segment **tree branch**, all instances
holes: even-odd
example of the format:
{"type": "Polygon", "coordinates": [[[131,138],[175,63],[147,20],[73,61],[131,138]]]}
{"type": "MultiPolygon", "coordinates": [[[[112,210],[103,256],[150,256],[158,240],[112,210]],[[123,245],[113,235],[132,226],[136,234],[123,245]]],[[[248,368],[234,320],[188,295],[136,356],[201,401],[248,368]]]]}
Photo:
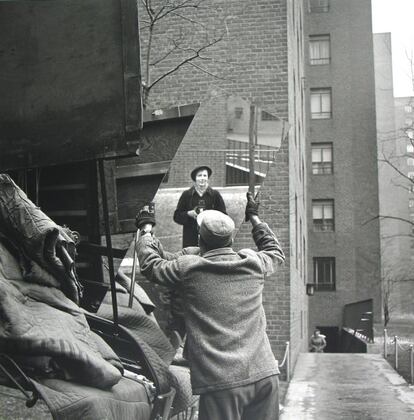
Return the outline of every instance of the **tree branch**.
{"type": "Polygon", "coordinates": [[[396,172],[404,178],[408,180],[412,183],[414,183],[414,180],[409,177],[403,172],[394,164],[392,163],[390,159],[386,158],[384,152],[383,154],[383,159],[377,159],[381,162],[383,162],[387,164],[393,168],[396,172]]]}
{"type": "Polygon", "coordinates": [[[170,9],[164,12],[164,11],[167,7],[162,7],[158,13],[156,14],[155,19],[159,21],[160,20],[164,18],[170,14],[176,11],[176,10],[193,8],[196,9],[198,8],[202,1],[203,0],[200,0],[197,2],[193,4],[188,4],[192,2],[192,0],[185,0],[180,4],[172,6],[171,7],[170,9]]]}
{"type": "Polygon", "coordinates": [[[236,80],[226,78],[224,77],[219,76],[210,72],[206,69],[203,68],[192,62],[189,62],[189,64],[201,71],[217,79],[222,80],[229,80],[234,82],[236,80]]]}
{"type": "Polygon", "coordinates": [[[184,65],[196,59],[196,58],[200,58],[200,52],[216,44],[216,43],[221,41],[221,39],[217,39],[219,40],[214,40],[208,44],[201,47],[197,50],[191,49],[192,48],[186,49],[182,49],[185,51],[194,51],[193,55],[183,60],[175,66],[160,76],[153,82],[148,85],[147,88],[148,91],[155,85],[172,73],[176,71],[184,65]]]}
{"type": "Polygon", "coordinates": [[[409,224],[413,226],[414,226],[414,222],[404,218],[396,216],[382,215],[377,215],[362,223],[362,226],[364,226],[373,221],[379,219],[379,220],[388,219],[401,221],[409,224]]]}

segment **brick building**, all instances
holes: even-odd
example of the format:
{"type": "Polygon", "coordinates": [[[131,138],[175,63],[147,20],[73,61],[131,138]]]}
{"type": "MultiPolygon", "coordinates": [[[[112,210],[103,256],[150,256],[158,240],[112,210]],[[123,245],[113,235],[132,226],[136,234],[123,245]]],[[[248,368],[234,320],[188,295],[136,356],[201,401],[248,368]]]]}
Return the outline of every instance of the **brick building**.
{"type": "MultiPolygon", "coordinates": [[[[162,190],[180,187],[183,181],[189,186],[189,168],[209,157],[199,152],[211,147],[216,151],[208,162],[213,166],[214,174],[211,180],[213,187],[236,188],[227,186],[226,173],[231,170],[231,162],[217,151],[230,147],[230,143],[212,144],[218,139],[243,142],[243,138],[234,136],[238,127],[234,125],[232,136],[229,135],[228,121],[223,121],[224,98],[235,98],[234,101],[242,101],[245,105],[234,103],[233,110],[238,113],[252,102],[260,109],[259,120],[264,139],[272,130],[265,130],[277,122],[278,151],[261,187],[261,215],[278,234],[287,257],[285,265],[269,279],[265,288],[264,301],[271,344],[277,358],[282,359],[287,341],[291,342],[291,354],[294,361],[299,352],[307,350],[307,297],[305,292],[307,227],[306,217],[305,160],[305,131],[304,112],[305,108],[303,19],[304,15],[302,1],[289,0],[259,1],[207,1],[202,4],[213,7],[186,11],[187,22],[202,21],[209,24],[216,34],[222,34],[221,29],[225,27],[224,38],[208,51],[210,60],[195,61],[204,71],[187,64],[151,88],[146,108],[160,114],[162,109],[200,102],[200,107],[171,164],[167,183],[162,184],[162,190]]],[[[166,41],[188,30],[174,17],[168,24],[166,20],[154,35],[151,42],[158,47],[153,62],[167,54],[166,41]]],[[[235,241],[235,248],[253,246],[248,224],[242,224],[235,241]]],[[[171,54],[153,69],[151,77],[153,81],[181,58],[171,54]]],[[[145,11],[141,12],[141,45],[144,70],[148,43],[145,11]]],[[[239,191],[232,195],[232,200],[241,196],[239,191]]],[[[192,39],[196,44],[200,38],[192,39]]]]}
{"type": "MultiPolygon", "coordinates": [[[[162,183],[159,191],[177,198],[177,189],[189,187],[189,168],[206,161],[215,169],[211,182],[232,200],[240,204],[240,190],[230,190],[226,178],[231,165],[224,151],[230,145],[228,110],[229,98],[239,98],[259,106],[262,123],[271,114],[280,124],[280,145],[261,188],[261,215],[277,232],[287,256],[286,264],[267,282],[264,297],[269,335],[276,357],[282,359],[286,341],[291,342],[291,356],[294,363],[299,352],[306,351],[310,330],[317,326],[325,329],[333,351],[337,350],[344,305],[366,299],[373,299],[373,313],[377,319],[381,317],[379,264],[380,258],[378,221],[366,222],[378,213],[374,73],[370,1],[341,1],[248,0],[242,1],[207,1],[214,9],[186,10],[186,20],[193,30],[195,21],[203,21],[220,39],[208,52],[208,58],[184,65],[152,87],[146,102],[147,111],[155,123],[178,123],[180,113],[170,119],[161,117],[163,110],[195,104],[200,104],[171,164],[167,182],[162,183]],[[312,297],[306,296],[307,283],[314,283],[316,291],[312,297]],[[224,22],[225,36],[219,31],[224,22]],[[362,46],[358,49],[353,48],[356,43],[362,46]]],[[[158,47],[151,57],[156,66],[151,70],[151,80],[155,80],[183,59],[184,49],[169,49],[167,41],[186,32],[187,28],[176,16],[153,33],[152,44],[158,47]]],[[[141,11],[141,39],[143,70],[146,66],[148,35],[145,11],[141,11]]],[[[235,248],[252,246],[248,224],[242,224],[236,238],[235,248]]],[[[195,44],[205,38],[196,32],[192,40],[195,44]]],[[[163,220],[170,212],[157,205],[163,220]]],[[[242,112],[243,106],[234,105],[233,112],[242,112]]],[[[168,130],[162,144],[168,145],[168,130]]]]}
{"type": "Polygon", "coordinates": [[[398,216],[403,220],[411,222],[409,223],[402,221],[399,224],[399,236],[395,238],[398,244],[399,253],[398,264],[397,268],[394,272],[391,293],[393,317],[399,317],[412,316],[414,313],[414,303],[413,299],[414,295],[414,279],[413,275],[414,263],[414,231],[412,223],[414,220],[414,189],[413,185],[414,173],[414,97],[395,97],[394,102],[396,155],[398,159],[400,173],[393,177],[396,181],[393,189],[388,191],[391,197],[398,197],[399,199],[390,215],[394,215],[396,206],[398,209],[398,216]],[[402,185],[397,194],[395,190],[395,185],[402,185]]]}
{"type": "Polygon", "coordinates": [[[410,293],[399,286],[408,285],[407,280],[411,277],[412,265],[410,260],[411,248],[411,241],[408,236],[411,232],[411,226],[402,219],[409,220],[409,210],[410,186],[408,181],[401,173],[406,174],[410,172],[407,163],[409,139],[403,129],[410,127],[404,123],[410,116],[409,98],[396,98],[394,104],[391,33],[374,34],[374,45],[376,96],[377,128],[379,181],[379,192],[380,214],[384,216],[392,216],[400,219],[380,218],[381,248],[381,271],[384,294],[384,303],[388,304],[391,319],[404,312],[402,301],[410,297],[410,293]]]}
{"type": "MultiPolygon", "coordinates": [[[[378,187],[373,46],[371,20],[371,2],[367,0],[330,0],[326,1],[310,1],[305,28],[308,45],[306,60],[306,80],[309,96],[309,107],[307,139],[308,152],[309,238],[308,276],[315,284],[315,294],[309,301],[309,328],[320,327],[326,333],[333,352],[337,346],[337,338],[343,322],[344,305],[373,298],[373,313],[375,320],[379,322],[381,318],[380,249],[378,219],[374,219],[378,214],[378,187]]],[[[356,324],[353,328],[362,328],[356,324]]]]}

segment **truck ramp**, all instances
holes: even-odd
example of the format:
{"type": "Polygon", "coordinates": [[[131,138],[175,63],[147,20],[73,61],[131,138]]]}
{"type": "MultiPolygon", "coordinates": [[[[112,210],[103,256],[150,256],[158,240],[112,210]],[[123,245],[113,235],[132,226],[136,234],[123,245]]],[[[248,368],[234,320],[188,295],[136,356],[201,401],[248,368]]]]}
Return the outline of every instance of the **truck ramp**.
{"type": "Polygon", "coordinates": [[[414,419],[414,387],[408,385],[406,381],[398,374],[394,370],[382,356],[377,354],[335,353],[304,353],[299,356],[292,379],[287,390],[284,409],[281,414],[281,420],[310,420],[314,419],[323,420],[351,419],[356,420],[389,420],[393,419],[404,420],[414,419]]]}

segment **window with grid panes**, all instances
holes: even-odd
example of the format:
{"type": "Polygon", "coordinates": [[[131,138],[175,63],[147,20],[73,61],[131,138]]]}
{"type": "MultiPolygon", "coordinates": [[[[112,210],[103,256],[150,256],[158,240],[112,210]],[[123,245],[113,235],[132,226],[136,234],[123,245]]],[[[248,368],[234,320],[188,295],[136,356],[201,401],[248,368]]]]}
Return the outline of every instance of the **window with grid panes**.
{"type": "Polygon", "coordinates": [[[329,0],[309,0],[309,9],[310,13],[325,13],[329,11],[329,0]]]}
{"type": "Polygon", "coordinates": [[[330,63],[330,35],[311,35],[309,38],[309,57],[311,65],[325,65],[330,63]]]}
{"type": "Polygon", "coordinates": [[[311,147],[312,153],[312,174],[333,174],[333,147],[332,143],[313,143],[311,147]]]}
{"type": "Polygon", "coordinates": [[[312,207],[313,223],[314,231],[326,232],[327,231],[334,231],[334,200],[312,200],[312,207]]]}
{"type": "Polygon", "coordinates": [[[312,259],[314,264],[313,270],[314,274],[314,283],[316,291],[333,291],[336,289],[335,280],[335,257],[316,257],[312,259]]]}
{"type": "Polygon", "coordinates": [[[311,119],[330,119],[332,115],[331,102],[331,88],[316,88],[311,90],[310,96],[311,102],[311,119]]]}

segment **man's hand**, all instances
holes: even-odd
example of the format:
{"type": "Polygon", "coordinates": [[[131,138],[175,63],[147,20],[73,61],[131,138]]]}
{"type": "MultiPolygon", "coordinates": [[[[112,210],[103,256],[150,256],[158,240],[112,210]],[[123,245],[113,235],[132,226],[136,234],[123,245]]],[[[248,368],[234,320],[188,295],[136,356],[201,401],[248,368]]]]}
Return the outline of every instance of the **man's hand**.
{"type": "Polygon", "coordinates": [[[150,212],[148,206],[144,206],[138,213],[136,216],[136,226],[138,229],[148,231],[149,226],[151,226],[151,229],[156,224],[155,220],[155,216],[154,212],[150,212]]]}
{"type": "Polygon", "coordinates": [[[246,197],[247,195],[247,202],[245,212],[245,221],[247,221],[251,220],[252,216],[258,216],[259,202],[256,195],[256,200],[251,192],[247,192],[246,197]]]}

